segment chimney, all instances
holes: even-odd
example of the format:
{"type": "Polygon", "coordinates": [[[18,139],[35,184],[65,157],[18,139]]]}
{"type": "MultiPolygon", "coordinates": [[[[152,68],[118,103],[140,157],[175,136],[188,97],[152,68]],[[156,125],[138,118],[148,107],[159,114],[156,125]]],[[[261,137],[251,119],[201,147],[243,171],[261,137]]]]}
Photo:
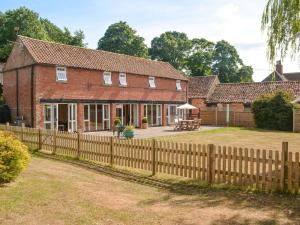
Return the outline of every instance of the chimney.
{"type": "Polygon", "coordinates": [[[279,74],[283,74],[283,65],[281,64],[281,60],[278,60],[276,63],[276,70],[279,74]]]}

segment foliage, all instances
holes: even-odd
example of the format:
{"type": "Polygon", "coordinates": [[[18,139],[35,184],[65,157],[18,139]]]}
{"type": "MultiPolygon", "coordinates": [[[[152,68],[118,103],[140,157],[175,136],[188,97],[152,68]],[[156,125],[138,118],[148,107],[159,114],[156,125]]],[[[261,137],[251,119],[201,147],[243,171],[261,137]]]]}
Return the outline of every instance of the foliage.
{"type": "Polygon", "coordinates": [[[189,71],[190,76],[203,76],[212,75],[213,71],[212,70],[213,57],[214,47],[214,43],[207,40],[203,38],[199,39],[196,38],[191,40],[191,48],[189,52],[189,56],[187,58],[186,62],[186,66],[189,71]]]}
{"type": "Polygon", "coordinates": [[[116,126],[121,124],[121,120],[118,116],[114,121],[114,125],[116,126]]]}
{"type": "Polygon", "coordinates": [[[229,83],[247,82],[251,82],[252,80],[252,75],[253,71],[251,67],[247,66],[248,67],[244,67],[244,65],[235,48],[227,42],[223,40],[216,43],[214,52],[213,57],[213,69],[214,73],[218,75],[219,80],[223,83],[229,83]],[[243,72],[247,72],[244,76],[243,72]]]}
{"type": "Polygon", "coordinates": [[[292,99],[288,93],[281,91],[275,94],[264,95],[257,99],[252,105],[252,112],[254,113],[254,117],[256,125],[259,128],[276,130],[291,131],[293,126],[293,104],[291,103],[292,99]]]}
{"type": "Polygon", "coordinates": [[[138,36],[136,31],[129,26],[126,22],[120,21],[109,26],[104,35],[99,41],[98,44],[98,49],[103,50],[119,53],[135,56],[147,58],[148,56],[148,49],[144,42],[144,38],[138,36]]]}
{"type": "Polygon", "coordinates": [[[130,132],[134,131],[135,127],[133,125],[129,125],[125,127],[124,131],[126,132],[130,132]]]}
{"type": "Polygon", "coordinates": [[[180,70],[184,69],[185,64],[185,60],[190,49],[191,45],[191,43],[188,38],[186,34],[174,31],[172,32],[168,31],[160,35],[159,37],[155,37],[151,42],[151,48],[150,50],[151,58],[154,59],[163,61],[168,62],[172,65],[177,69],[180,70]]]}
{"type": "Polygon", "coordinates": [[[219,76],[220,81],[224,83],[233,82],[235,83],[240,82],[253,82],[252,77],[253,71],[252,67],[244,65],[234,46],[223,40],[218,42],[215,44],[212,42],[203,38],[199,39],[197,38],[189,40],[186,34],[177,32],[166,32],[157,37],[152,40],[150,52],[152,59],[160,60],[168,62],[177,69],[183,71],[192,76],[205,76],[215,74],[219,76]]]}
{"type": "Polygon", "coordinates": [[[23,143],[18,140],[11,134],[3,132],[0,132],[0,183],[7,183],[15,179],[20,173],[28,164],[30,160],[30,156],[28,152],[28,148],[23,143]]]}
{"type": "Polygon", "coordinates": [[[70,31],[66,28],[62,30],[48,20],[46,19],[40,18],[39,14],[25,7],[21,7],[14,10],[9,10],[3,13],[0,13],[0,61],[6,61],[9,54],[18,35],[22,35],[42,40],[46,40],[64,43],[64,44],[68,44],[80,46],[84,46],[83,42],[84,38],[84,35],[82,31],[76,31],[73,36],[70,31]]]}
{"type": "Polygon", "coordinates": [[[142,119],[142,123],[148,123],[148,119],[149,118],[145,117],[142,119]]]}
{"type": "Polygon", "coordinates": [[[266,30],[267,32],[268,57],[270,61],[274,61],[277,54],[281,53],[280,54],[282,58],[286,56],[287,51],[290,49],[292,54],[298,53],[300,49],[299,35],[300,29],[300,0],[268,0],[267,4],[264,10],[262,18],[262,30],[266,30]]]}

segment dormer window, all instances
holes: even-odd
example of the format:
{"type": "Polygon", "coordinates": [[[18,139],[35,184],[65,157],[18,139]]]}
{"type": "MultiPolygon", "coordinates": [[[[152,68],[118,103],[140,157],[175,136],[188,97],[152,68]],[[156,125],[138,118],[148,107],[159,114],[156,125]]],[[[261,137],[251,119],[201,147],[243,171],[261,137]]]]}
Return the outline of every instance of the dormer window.
{"type": "Polygon", "coordinates": [[[120,86],[127,86],[126,75],[125,73],[120,73],[119,76],[119,80],[120,86]]]}
{"type": "Polygon", "coordinates": [[[67,80],[66,67],[56,67],[56,81],[61,82],[66,82],[67,80]]]}
{"type": "Polygon", "coordinates": [[[156,87],[155,82],[155,77],[149,77],[149,87],[151,88],[155,88],[156,87]]]}
{"type": "Polygon", "coordinates": [[[104,84],[107,85],[112,85],[111,72],[104,72],[103,74],[104,84]]]}
{"type": "Polygon", "coordinates": [[[181,81],[180,80],[176,80],[176,89],[178,90],[182,90],[181,83],[181,81]]]}

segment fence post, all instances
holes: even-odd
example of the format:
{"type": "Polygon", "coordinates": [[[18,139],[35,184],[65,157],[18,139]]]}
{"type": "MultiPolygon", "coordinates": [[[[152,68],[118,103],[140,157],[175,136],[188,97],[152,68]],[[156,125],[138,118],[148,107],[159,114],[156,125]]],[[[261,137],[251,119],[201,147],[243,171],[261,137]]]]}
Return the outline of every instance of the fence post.
{"type": "Polygon", "coordinates": [[[113,140],[113,136],[111,136],[110,139],[110,165],[113,166],[113,143],[114,145],[113,140]]]}
{"type": "Polygon", "coordinates": [[[153,177],[156,173],[156,142],[154,138],[152,140],[152,175],[153,177]]]}
{"type": "Polygon", "coordinates": [[[42,148],[42,133],[40,127],[38,130],[38,149],[41,150],[42,148]]]}
{"type": "Polygon", "coordinates": [[[218,110],[216,106],[215,111],[215,124],[217,127],[218,123],[218,110]]]}
{"type": "Polygon", "coordinates": [[[57,145],[56,140],[57,132],[58,131],[54,130],[53,135],[53,150],[52,154],[55,155],[56,153],[57,145]]]}
{"type": "Polygon", "coordinates": [[[212,144],[208,144],[207,159],[207,180],[208,184],[211,184],[213,180],[213,176],[214,162],[214,156],[213,158],[214,150],[214,145],[212,144]]]}
{"type": "Polygon", "coordinates": [[[21,125],[21,140],[23,143],[24,139],[24,129],[25,125],[23,122],[21,125]]]}
{"type": "Polygon", "coordinates": [[[282,149],[281,166],[281,189],[282,191],[286,191],[287,189],[287,183],[286,181],[288,177],[288,142],[282,142],[282,149]]]}
{"type": "Polygon", "coordinates": [[[77,135],[77,159],[80,159],[80,140],[81,142],[80,137],[80,132],[78,132],[77,135]]]}
{"type": "Polygon", "coordinates": [[[8,130],[9,126],[9,122],[6,122],[6,128],[4,129],[8,130]]]}
{"type": "Polygon", "coordinates": [[[295,116],[296,118],[296,112],[294,107],[293,110],[293,132],[295,132],[295,120],[296,122],[295,118],[296,120],[295,116]]]}

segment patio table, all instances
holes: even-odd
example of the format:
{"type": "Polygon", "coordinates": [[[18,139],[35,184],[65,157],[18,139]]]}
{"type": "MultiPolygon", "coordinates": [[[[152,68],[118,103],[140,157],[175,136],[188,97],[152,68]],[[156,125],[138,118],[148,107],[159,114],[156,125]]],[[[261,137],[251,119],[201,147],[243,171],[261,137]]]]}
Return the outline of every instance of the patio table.
{"type": "Polygon", "coordinates": [[[179,123],[179,129],[182,130],[192,130],[193,128],[193,126],[194,120],[180,120],[179,123]]]}

